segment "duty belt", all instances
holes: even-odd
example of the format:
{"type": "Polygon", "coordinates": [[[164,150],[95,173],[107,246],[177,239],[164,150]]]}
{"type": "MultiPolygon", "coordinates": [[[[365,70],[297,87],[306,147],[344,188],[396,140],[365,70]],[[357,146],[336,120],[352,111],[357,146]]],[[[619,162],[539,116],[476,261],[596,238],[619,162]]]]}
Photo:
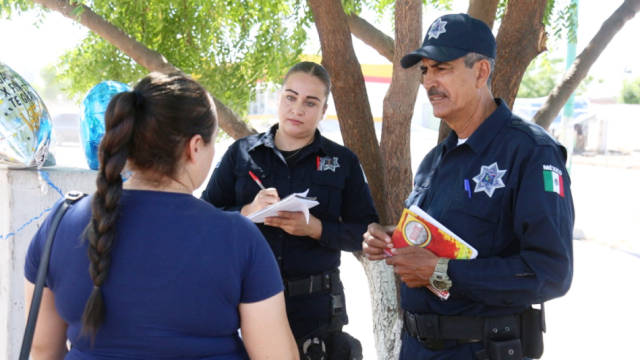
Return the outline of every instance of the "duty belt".
{"type": "Polygon", "coordinates": [[[323,291],[330,291],[339,294],[341,290],[339,274],[338,268],[325,272],[307,277],[295,279],[283,279],[286,294],[291,297],[306,294],[311,294],[323,291]]]}
{"type": "Polygon", "coordinates": [[[426,348],[432,350],[440,350],[445,348],[444,340],[458,340],[459,344],[471,342],[482,341],[494,335],[501,336],[508,334],[512,334],[519,339],[521,332],[521,314],[516,314],[507,316],[495,317],[442,316],[435,314],[416,314],[406,311],[404,313],[404,327],[408,334],[417,339],[426,348]]]}

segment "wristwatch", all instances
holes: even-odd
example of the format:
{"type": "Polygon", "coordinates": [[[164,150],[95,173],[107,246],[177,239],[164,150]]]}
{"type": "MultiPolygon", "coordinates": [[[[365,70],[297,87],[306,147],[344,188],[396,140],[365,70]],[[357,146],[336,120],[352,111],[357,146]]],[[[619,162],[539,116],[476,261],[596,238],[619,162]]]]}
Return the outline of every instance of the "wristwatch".
{"type": "Polygon", "coordinates": [[[438,261],[434,272],[430,278],[430,284],[436,289],[440,291],[447,291],[452,287],[452,282],[447,274],[448,267],[448,263],[450,259],[446,258],[440,258],[438,261]]]}

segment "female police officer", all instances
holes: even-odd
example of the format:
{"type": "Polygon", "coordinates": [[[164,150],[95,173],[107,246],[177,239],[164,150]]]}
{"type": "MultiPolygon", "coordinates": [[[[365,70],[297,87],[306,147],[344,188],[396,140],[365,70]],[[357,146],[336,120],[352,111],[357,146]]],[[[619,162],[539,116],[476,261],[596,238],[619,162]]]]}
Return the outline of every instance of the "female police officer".
{"type": "MultiPolygon", "coordinates": [[[[325,349],[330,359],[340,359],[345,347],[337,344],[352,343],[358,348],[361,344],[341,331],[342,325],[347,324],[344,297],[338,273],[341,251],[361,251],[361,234],[365,232],[368,225],[378,219],[364,174],[356,156],[352,151],[321,136],[317,128],[326,110],[331,83],[328,73],[322,66],[312,62],[301,62],[291,68],[285,76],[279,99],[278,122],[266,132],[237,140],[229,149],[215,170],[201,198],[226,211],[239,211],[246,216],[274,203],[290,194],[309,190],[308,196],[317,198],[319,205],[311,209],[308,224],[301,212],[280,212],[278,217],[267,218],[259,227],[269,244],[279,265],[285,287],[287,313],[293,333],[299,344],[303,358],[313,358],[314,353],[321,356],[325,349]],[[255,174],[267,188],[263,190],[250,174],[255,174]]],[[[346,355],[361,357],[346,350],[346,355]]]]}

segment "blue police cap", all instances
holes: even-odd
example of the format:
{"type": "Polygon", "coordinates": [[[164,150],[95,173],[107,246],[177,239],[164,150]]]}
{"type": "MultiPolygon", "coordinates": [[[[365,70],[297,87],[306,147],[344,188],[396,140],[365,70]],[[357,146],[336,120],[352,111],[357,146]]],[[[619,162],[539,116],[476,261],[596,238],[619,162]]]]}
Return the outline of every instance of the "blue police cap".
{"type": "Polygon", "coordinates": [[[435,20],[430,27],[425,37],[422,47],[402,58],[401,62],[402,68],[408,68],[413,66],[422,60],[422,58],[426,58],[441,62],[451,61],[462,57],[471,52],[481,54],[495,59],[496,55],[496,40],[491,30],[485,22],[471,17],[467,14],[451,14],[445,15],[435,20]]]}

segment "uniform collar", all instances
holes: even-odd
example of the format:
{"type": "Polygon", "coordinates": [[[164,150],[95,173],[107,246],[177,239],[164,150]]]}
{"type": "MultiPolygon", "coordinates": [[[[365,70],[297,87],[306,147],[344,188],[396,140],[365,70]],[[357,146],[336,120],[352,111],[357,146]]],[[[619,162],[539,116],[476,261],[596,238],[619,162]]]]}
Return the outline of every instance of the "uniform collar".
{"type": "MultiPolygon", "coordinates": [[[[508,122],[512,115],[511,111],[506,104],[501,98],[496,98],[495,101],[498,106],[496,110],[488,117],[480,125],[471,135],[464,144],[468,145],[479,157],[489,145],[502,127],[508,122]]],[[[457,146],[458,137],[455,131],[451,131],[445,141],[444,145],[446,149],[451,149],[457,146]]]]}
{"type": "MultiPolygon", "coordinates": [[[[260,146],[264,146],[275,150],[276,149],[274,138],[275,140],[276,133],[279,127],[279,124],[274,124],[269,130],[264,133],[258,135],[258,138],[254,145],[248,150],[251,151],[260,146]]],[[[314,153],[321,149],[323,144],[322,137],[318,129],[315,130],[314,140],[308,147],[308,153],[314,153]]],[[[306,150],[301,156],[305,156],[307,152],[306,150]]]]}

